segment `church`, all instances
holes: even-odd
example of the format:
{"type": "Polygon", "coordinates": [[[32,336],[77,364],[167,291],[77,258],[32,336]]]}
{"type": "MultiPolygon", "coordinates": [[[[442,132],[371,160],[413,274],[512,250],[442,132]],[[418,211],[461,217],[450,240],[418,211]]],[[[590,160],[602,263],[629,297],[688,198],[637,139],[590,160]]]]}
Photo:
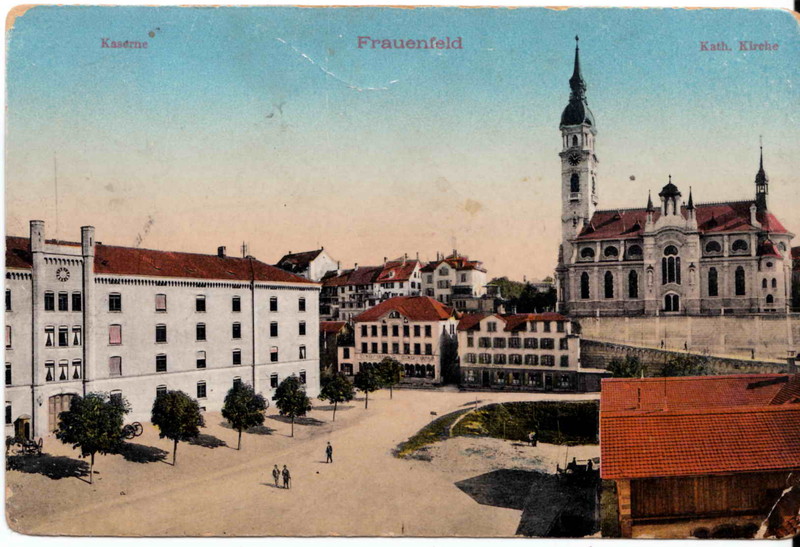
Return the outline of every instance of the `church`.
{"type": "Polygon", "coordinates": [[[581,74],[577,37],[569,101],[561,116],[562,149],[559,154],[562,166],[562,240],[556,269],[560,312],[575,316],[656,315],[701,315],[767,313],[786,313],[790,306],[792,275],[791,243],[793,236],[768,209],[768,180],[763,163],[763,149],[754,182],[754,199],[696,204],[690,187],[686,198],[670,175],[655,199],[649,194],[644,208],[599,210],[597,184],[598,159],[595,153],[597,127],[586,97],[586,83],[581,74]]]}

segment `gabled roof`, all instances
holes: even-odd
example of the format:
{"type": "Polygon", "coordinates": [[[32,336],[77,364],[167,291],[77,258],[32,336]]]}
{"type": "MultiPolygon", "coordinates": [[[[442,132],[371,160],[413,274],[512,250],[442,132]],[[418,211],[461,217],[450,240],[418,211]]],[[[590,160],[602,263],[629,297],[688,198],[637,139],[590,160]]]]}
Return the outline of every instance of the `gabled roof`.
{"type": "MultiPolygon", "coordinates": [[[[277,282],[315,284],[305,279],[251,258],[221,257],[214,255],[154,250],[96,244],[94,274],[103,275],[120,275],[166,277],[197,279],[277,282]]],[[[28,238],[14,237],[6,237],[6,267],[18,267],[31,268],[32,264],[28,238]]]]}
{"type": "Polygon", "coordinates": [[[413,273],[414,269],[421,264],[416,260],[397,260],[395,261],[390,261],[385,264],[377,278],[377,282],[393,282],[397,281],[402,282],[408,281],[413,273]]]}
{"type": "Polygon", "coordinates": [[[442,321],[454,316],[453,309],[430,297],[424,296],[399,296],[388,299],[358,315],[353,320],[357,322],[366,322],[377,321],[394,310],[410,321],[442,321]]]}
{"type": "MultiPolygon", "coordinates": [[[[695,211],[699,231],[704,234],[757,231],[763,230],[772,233],[787,233],[787,231],[771,212],[757,213],[757,219],[762,228],[750,226],[750,208],[752,201],[735,202],[704,204],[696,204],[695,211]]],[[[633,209],[596,211],[587,225],[578,236],[579,240],[642,238],[647,217],[647,209],[633,209]]],[[[656,210],[653,214],[654,221],[660,217],[660,211],[656,210]]],[[[686,208],[682,206],[681,213],[686,218],[686,208]]]]}
{"type": "Polygon", "coordinates": [[[298,273],[306,271],[309,267],[310,263],[319,256],[323,249],[316,250],[297,253],[285,254],[278,262],[276,266],[284,270],[294,273],[298,273]]]}
{"type": "Polygon", "coordinates": [[[800,469],[800,375],[756,374],[746,375],[671,378],[607,379],[602,381],[600,419],[600,435],[603,478],[610,479],[707,475],[793,469],[800,469]]]}
{"type": "Polygon", "coordinates": [[[466,331],[474,329],[480,322],[487,317],[494,315],[495,314],[483,313],[465,313],[460,317],[459,322],[457,328],[460,331],[466,331]]]}
{"type": "Polygon", "coordinates": [[[477,270],[485,273],[486,271],[482,266],[482,261],[471,261],[465,256],[455,254],[440,260],[430,262],[421,268],[423,272],[432,272],[444,262],[454,269],[459,271],[468,270],[477,270]]]}
{"type": "Polygon", "coordinates": [[[505,315],[485,313],[478,313],[464,314],[459,321],[458,330],[465,331],[474,329],[482,320],[493,316],[505,323],[504,331],[511,332],[518,329],[523,325],[529,322],[546,321],[566,321],[569,319],[561,314],[550,312],[534,314],[511,314],[505,315]]]}
{"type": "Polygon", "coordinates": [[[341,332],[347,324],[345,321],[320,321],[319,326],[320,332],[328,334],[337,334],[341,332]]]}

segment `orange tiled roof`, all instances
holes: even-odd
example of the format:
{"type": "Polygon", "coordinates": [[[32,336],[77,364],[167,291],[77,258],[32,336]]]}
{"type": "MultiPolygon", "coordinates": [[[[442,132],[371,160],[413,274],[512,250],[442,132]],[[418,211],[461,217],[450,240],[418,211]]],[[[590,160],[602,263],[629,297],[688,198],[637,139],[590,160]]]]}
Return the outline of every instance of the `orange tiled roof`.
{"type": "Polygon", "coordinates": [[[346,323],[345,321],[320,321],[319,326],[319,331],[329,334],[337,334],[345,327],[346,323]]]}
{"type": "Polygon", "coordinates": [[[453,309],[430,297],[424,296],[398,296],[384,301],[353,318],[355,322],[362,322],[377,321],[392,311],[396,311],[406,318],[411,321],[442,321],[454,316],[453,309]]]}
{"type": "Polygon", "coordinates": [[[603,380],[601,393],[600,432],[602,471],[603,478],[611,479],[683,476],[792,469],[800,469],[800,406],[797,395],[800,390],[800,375],[742,375],[674,378],[616,379],[603,380]]]}
{"type": "Polygon", "coordinates": [[[568,318],[558,313],[550,312],[530,314],[514,314],[504,315],[484,313],[478,313],[466,314],[459,320],[458,330],[469,330],[473,328],[482,320],[490,315],[494,315],[505,323],[504,331],[510,332],[515,330],[525,323],[535,321],[567,321],[568,318]]]}

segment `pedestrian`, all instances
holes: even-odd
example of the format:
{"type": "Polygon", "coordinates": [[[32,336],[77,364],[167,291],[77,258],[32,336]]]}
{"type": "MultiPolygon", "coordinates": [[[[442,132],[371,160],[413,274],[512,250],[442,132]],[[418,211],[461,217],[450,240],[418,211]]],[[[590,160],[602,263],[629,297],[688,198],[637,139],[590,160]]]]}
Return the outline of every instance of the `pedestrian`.
{"type": "Polygon", "coordinates": [[[281,474],[277,464],[275,464],[273,471],[272,469],[272,474],[274,481],[275,487],[279,489],[279,479],[281,474]]]}
{"type": "Polygon", "coordinates": [[[684,350],[687,351],[688,351],[688,342],[684,342],[684,350]]]}
{"type": "Polygon", "coordinates": [[[332,455],[333,453],[333,449],[331,444],[329,440],[326,447],[326,463],[332,463],[333,461],[332,455]]]}
{"type": "Polygon", "coordinates": [[[284,488],[289,489],[290,487],[290,482],[291,478],[290,473],[286,465],[284,465],[282,470],[283,486],[284,488]]]}

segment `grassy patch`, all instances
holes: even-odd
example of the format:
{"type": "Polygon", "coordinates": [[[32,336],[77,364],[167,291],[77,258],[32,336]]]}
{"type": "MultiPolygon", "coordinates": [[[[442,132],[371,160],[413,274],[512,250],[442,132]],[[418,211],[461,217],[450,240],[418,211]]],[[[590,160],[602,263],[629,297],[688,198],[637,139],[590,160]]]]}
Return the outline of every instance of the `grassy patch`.
{"type": "Polygon", "coordinates": [[[492,404],[477,410],[460,421],[453,431],[453,436],[486,436],[510,440],[527,441],[530,431],[537,431],[539,441],[552,444],[573,445],[598,444],[598,432],[599,402],[595,401],[568,402],[564,401],[539,401],[537,402],[519,402],[492,404]]]}
{"type": "Polygon", "coordinates": [[[463,409],[442,416],[434,420],[427,425],[406,441],[397,446],[394,452],[395,457],[404,457],[426,446],[447,438],[450,426],[462,415],[470,410],[468,409],[463,409]]]}

